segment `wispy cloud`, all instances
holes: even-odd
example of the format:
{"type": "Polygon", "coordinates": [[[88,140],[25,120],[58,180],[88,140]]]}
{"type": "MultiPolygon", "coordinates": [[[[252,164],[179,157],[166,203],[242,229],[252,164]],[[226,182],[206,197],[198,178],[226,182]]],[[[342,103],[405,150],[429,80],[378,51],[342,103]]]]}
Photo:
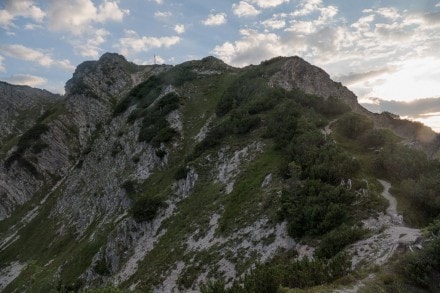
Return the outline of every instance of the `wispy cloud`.
{"type": "Polygon", "coordinates": [[[291,0],[249,0],[250,2],[255,4],[259,6],[261,8],[269,8],[276,7],[282,4],[291,2],[289,1],[291,0]]]}
{"type": "Polygon", "coordinates": [[[88,57],[97,58],[102,51],[99,46],[103,44],[106,40],[106,38],[110,33],[104,29],[99,29],[94,32],[94,35],[90,36],[85,42],[81,41],[77,41],[73,42],[75,49],[76,53],[84,57],[88,57]]]}
{"type": "Polygon", "coordinates": [[[376,112],[381,112],[386,111],[398,114],[402,116],[407,116],[413,118],[419,118],[429,116],[434,113],[439,117],[440,109],[440,97],[436,98],[426,98],[414,100],[409,102],[392,100],[386,100],[378,98],[370,98],[369,101],[364,101],[363,105],[372,110],[376,112]]]}
{"type": "Polygon", "coordinates": [[[262,21],[262,25],[263,24],[265,28],[270,29],[281,29],[285,27],[286,25],[286,21],[283,19],[272,18],[264,21],[262,21]]]}
{"type": "Polygon", "coordinates": [[[182,24],[176,24],[174,27],[174,31],[178,34],[183,34],[185,31],[185,26],[182,24]]]}
{"type": "Polygon", "coordinates": [[[2,56],[0,56],[0,72],[5,72],[6,70],[6,69],[3,63],[4,59],[4,57],[2,56]]]}
{"type": "Polygon", "coordinates": [[[125,16],[129,14],[129,10],[120,8],[118,1],[104,1],[97,6],[90,0],[50,0],[49,2],[47,14],[49,29],[56,31],[66,31],[76,35],[82,34],[86,31],[94,30],[93,24],[101,24],[109,22],[121,22],[125,16]]]}
{"type": "Polygon", "coordinates": [[[33,87],[36,87],[47,83],[47,79],[37,76],[25,74],[19,74],[4,78],[4,80],[12,84],[21,85],[25,85],[33,87]]]}
{"type": "Polygon", "coordinates": [[[0,51],[6,56],[15,58],[36,63],[42,66],[47,67],[55,66],[64,70],[68,71],[72,71],[74,68],[67,59],[61,60],[56,60],[52,58],[48,53],[44,53],[40,50],[26,47],[22,45],[18,44],[13,44],[11,45],[0,45],[0,51]]]}
{"type": "Polygon", "coordinates": [[[163,21],[167,20],[174,15],[173,14],[173,13],[169,11],[157,11],[154,13],[154,17],[159,20],[163,21]]]}
{"type": "Polygon", "coordinates": [[[238,2],[240,3],[234,3],[232,6],[232,10],[235,15],[239,17],[257,16],[258,15],[262,12],[247,2],[243,1],[238,2]]]}
{"type": "Polygon", "coordinates": [[[225,13],[218,13],[216,14],[209,14],[207,18],[201,22],[205,25],[208,26],[218,26],[226,23],[227,22],[227,18],[225,13]]]}
{"type": "Polygon", "coordinates": [[[164,47],[167,48],[178,44],[182,39],[178,36],[165,36],[161,37],[141,36],[136,32],[131,30],[127,30],[124,37],[119,39],[118,43],[114,47],[119,50],[120,53],[124,55],[130,55],[134,53],[146,52],[154,48],[160,48],[164,47]]]}
{"type": "Polygon", "coordinates": [[[394,72],[398,69],[395,67],[385,67],[378,69],[365,72],[351,73],[347,75],[344,75],[335,77],[335,79],[341,82],[345,85],[349,86],[358,83],[373,79],[373,78],[377,78],[385,74],[394,72]]]}
{"type": "Polygon", "coordinates": [[[6,29],[10,28],[15,26],[14,21],[17,17],[29,18],[37,22],[41,22],[46,15],[44,11],[41,8],[34,4],[32,0],[5,0],[5,9],[0,10],[0,26],[6,29]]]}

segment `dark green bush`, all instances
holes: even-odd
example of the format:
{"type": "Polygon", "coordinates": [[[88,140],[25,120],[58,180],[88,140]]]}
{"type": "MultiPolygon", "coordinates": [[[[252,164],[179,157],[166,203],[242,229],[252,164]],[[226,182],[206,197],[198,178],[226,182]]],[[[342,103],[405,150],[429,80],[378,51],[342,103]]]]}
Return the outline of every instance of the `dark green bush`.
{"type": "Polygon", "coordinates": [[[132,213],[134,218],[137,222],[147,222],[153,220],[160,208],[164,207],[165,203],[161,200],[157,198],[144,197],[134,202],[132,209],[132,213]]]}
{"type": "Polygon", "coordinates": [[[282,149],[289,143],[294,136],[296,132],[297,128],[298,120],[300,113],[298,106],[292,101],[287,101],[283,103],[276,106],[275,110],[270,116],[267,123],[267,130],[266,135],[273,138],[276,144],[277,148],[282,149]]]}
{"type": "Polygon", "coordinates": [[[294,190],[284,190],[282,194],[280,216],[287,220],[288,224],[288,231],[290,235],[296,238],[306,235],[322,235],[341,225],[352,217],[351,210],[351,206],[354,201],[355,197],[352,193],[343,187],[330,185],[317,180],[307,180],[304,185],[294,190]]]}
{"type": "Polygon", "coordinates": [[[137,191],[137,185],[135,181],[130,180],[125,180],[121,186],[125,191],[126,193],[130,195],[134,195],[137,191]]]}
{"type": "Polygon", "coordinates": [[[156,149],[155,152],[156,156],[157,156],[162,159],[167,154],[166,150],[160,149],[156,149]]]}
{"type": "Polygon", "coordinates": [[[347,246],[361,239],[366,232],[365,230],[358,227],[351,227],[345,224],[343,224],[336,228],[325,235],[319,244],[314,254],[319,258],[324,258],[328,259],[334,256],[347,246]]]}
{"type": "Polygon", "coordinates": [[[436,238],[429,243],[425,244],[425,246],[422,250],[411,253],[399,264],[399,269],[400,271],[410,283],[419,286],[432,292],[439,292],[440,288],[440,283],[438,282],[440,274],[440,238],[436,238]]]}
{"type": "Polygon", "coordinates": [[[337,126],[337,131],[344,136],[348,138],[353,139],[357,138],[364,134],[368,130],[373,130],[373,122],[366,117],[350,112],[342,117],[336,122],[337,126]]]}
{"type": "Polygon", "coordinates": [[[96,273],[102,276],[109,276],[111,272],[110,273],[110,269],[109,265],[105,259],[104,258],[99,260],[95,263],[95,264],[93,268],[96,273]]]}
{"type": "Polygon", "coordinates": [[[37,124],[31,128],[22,135],[19,140],[17,144],[17,151],[18,153],[22,153],[27,149],[34,143],[39,142],[37,141],[41,138],[39,137],[50,129],[49,128],[46,124],[37,124]]]}
{"type": "Polygon", "coordinates": [[[187,175],[190,170],[187,166],[180,166],[177,170],[174,176],[174,179],[177,180],[186,179],[187,175]]]}

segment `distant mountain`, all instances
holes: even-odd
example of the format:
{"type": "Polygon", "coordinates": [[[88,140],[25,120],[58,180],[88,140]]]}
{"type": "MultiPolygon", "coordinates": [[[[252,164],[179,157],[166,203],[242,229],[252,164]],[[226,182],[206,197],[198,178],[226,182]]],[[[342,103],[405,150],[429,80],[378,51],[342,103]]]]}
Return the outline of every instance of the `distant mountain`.
{"type": "Polygon", "coordinates": [[[21,86],[13,85],[0,81],[0,137],[3,144],[6,143],[6,140],[14,136],[18,136],[33,125],[38,117],[44,113],[48,109],[56,103],[61,101],[62,97],[44,90],[37,89],[26,86],[21,86]]]}
{"type": "MultiPolygon", "coordinates": [[[[98,60],[81,63],[66,85],[66,94],[63,98],[36,89],[0,84],[0,89],[7,93],[0,101],[9,107],[2,119],[4,137],[11,135],[2,145],[3,156],[0,171],[0,288],[3,292],[75,292],[88,289],[94,293],[109,287],[116,292],[127,290],[166,292],[222,292],[231,286],[235,292],[274,292],[279,288],[306,288],[317,285],[332,284],[356,270],[371,271],[370,263],[387,263],[400,237],[388,237],[386,225],[391,225],[394,231],[405,229],[397,214],[383,214],[386,203],[380,197],[381,184],[374,178],[393,180],[393,187],[399,188],[398,182],[415,182],[436,168],[426,155],[436,153],[433,142],[438,138],[419,124],[401,120],[389,114],[373,114],[358,104],[356,96],[340,83],[332,81],[327,73],[298,57],[280,57],[242,68],[235,68],[212,56],[175,65],[136,65],[115,53],[106,53],[98,60]],[[386,238],[372,254],[355,252],[349,245],[363,238],[374,238],[386,238]]],[[[408,197],[423,215],[423,223],[431,221],[440,207],[433,203],[427,209],[424,197],[408,197]]]]}

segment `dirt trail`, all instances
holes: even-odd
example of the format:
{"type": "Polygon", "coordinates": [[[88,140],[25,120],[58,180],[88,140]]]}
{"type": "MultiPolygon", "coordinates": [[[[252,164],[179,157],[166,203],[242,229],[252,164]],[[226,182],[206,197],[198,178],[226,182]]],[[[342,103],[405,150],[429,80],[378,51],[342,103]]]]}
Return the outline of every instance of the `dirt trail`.
{"type": "MultiPolygon", "coordinates": [[[[382,195],[390,203],[386,211],[386,215],[382,214],[375,218],[371,218],[363,221],[364,227],[371,230],[380,232],[366,239],[359,241],[348,248],[348,253],[352,255],[352,269],[355,269],[363,263],[381,265],[385,264],[393,254],[399,245],[412,246],[421,235],[420,230],[404,226],[403,217],[397,213],[397,200],[390,194],[389,190],[392,186],[389,182],[382,180],[378,180],[384,188],[382,195]]],[[[347,288],[335,290],[332,292],[343,293],[356,292],[365,285],[363,280],[359,280],[354,286],[347,288]]],[[[366,279],[372,279],[371,275],[366,279]]]]}
{"type": "Polygon", "coordinates": [[[387,207],[386,212],[389,216],[394,217],[398,216],[397,209],[397,201],[389,192],[390,187],[391,189],[391,185],[390,183],[383,180],[378,180],[382,185],[384,188],[382,195],[384,198],[388,200],[389,204],[388,209],[387,207]]]}
{"type": "Polygon", "coordinates": [[[331,128],[332,124],[338,120],[339,119],[335,119],[331,121],[320,131],[325,135],[330,135],[332,133],[332,129],[331,128]]]}

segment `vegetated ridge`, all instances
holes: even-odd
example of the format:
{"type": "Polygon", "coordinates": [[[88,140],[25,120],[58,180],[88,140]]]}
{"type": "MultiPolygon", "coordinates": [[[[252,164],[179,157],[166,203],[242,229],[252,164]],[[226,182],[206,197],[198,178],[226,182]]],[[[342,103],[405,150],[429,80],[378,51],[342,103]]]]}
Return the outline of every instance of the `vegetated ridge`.
{"type": "MultiPolygon", "coordinates": [[[[213,57],[183,63],[175,66],[161,65],[140,66],[126,61],[122,55],[106,53],[98,60],[81,63],[67,84],[63,99],[49,95],[36,99],[36,105],[47,105],[31,122],[25,122],[21,133],[2,146],[2,163],[0,170],[0,288],[5,292],[135,291],[272,292],[311,288],[326,291],[361,283],[363,288],[383,288],[405,290],[436,290],[435,273],[440,262],[433,256],[438,243],[439,190],[435,183],[439,173],[437,135],[424,125],[403,120],[389,113],[373,114],[361,107],[354,94],[341,84],[331,80],[326,72],[297,57],[280,57],[242,68],[234,68],[213,57]],[[398,213],[386,213],[387,202],[382,196],[382,185],[377,178],[389,180],[399,203],[398,213]],[[430,224],[427,237],[407,237],[411,241],[401,242],[394,232],[407,229],[407,225],[422,227],[430,224]],[[374,251],[361,253],[360,244],[373,243],[376,238],[382,239],[374,251]],[[396,250],[399,254],[396,259],[389,258],[396,250]],[[405,263],[404,270],[397,270],[401,262],[405,263]],[[416,246],[424,249],[410,254],[416,246]],[[365,279],[365,271],[373,277],[365,279]],[[430,271],[423,270],[429,262],[430,271]]],[[[4,123],[23,123],[6,117],[4,123]]]]}

